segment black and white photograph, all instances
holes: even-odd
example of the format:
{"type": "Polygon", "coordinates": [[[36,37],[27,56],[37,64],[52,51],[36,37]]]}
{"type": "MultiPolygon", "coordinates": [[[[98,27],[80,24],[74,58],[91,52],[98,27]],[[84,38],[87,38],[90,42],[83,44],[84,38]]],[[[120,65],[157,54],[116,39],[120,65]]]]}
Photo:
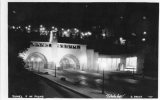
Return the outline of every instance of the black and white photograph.
{"type": "Polygon", "coordinates": [[[125,98],[129,99],[136,98],[140,99],[147,98],[158,98],[158,42],[159,32],[158,34],[159,26],[159,2],[82,2],[60,2],[8,2],[7,5],[7,23],[8,53],[8,98],[75,98],[79,98],[83,99],[90,98],[114,99],[125,98]]]}

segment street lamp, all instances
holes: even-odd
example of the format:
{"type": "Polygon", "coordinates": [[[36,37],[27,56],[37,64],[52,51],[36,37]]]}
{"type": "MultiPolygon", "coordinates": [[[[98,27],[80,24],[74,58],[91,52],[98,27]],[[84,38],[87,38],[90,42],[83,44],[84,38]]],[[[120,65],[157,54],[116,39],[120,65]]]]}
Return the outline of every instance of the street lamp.
{"type": "Polygon", "coordinates": [[[101,65],[99,66],[103,68],[102,77],[102,94],[104,94],[104,90],[105,92],[104,87],[104,67],[106,67],[106,59],[104,58],[99,58],[98,61],[98,63],[101,65]]]}
{"type": "Polygon", "coordinates": [[[105,92],[104,87],[104,69],[106,66],[106,59],[104,57],[102,60],[101,58],[101,62],[103,69],[103,74],[102,81],[103,79],[102,88],[102,94],[104,94],[104,90],[105,92]]]}
{"type": "Polygon", "coordinates": [[[55,66],[55,78],[56,76],[56,64],[55,66]]]}
{"type": "Polygon", "coordinates": [[[102,81],[103,79],[102,88],[102,94],[104,94],[104,67],[103,69],[103,74],[102,81]]]}

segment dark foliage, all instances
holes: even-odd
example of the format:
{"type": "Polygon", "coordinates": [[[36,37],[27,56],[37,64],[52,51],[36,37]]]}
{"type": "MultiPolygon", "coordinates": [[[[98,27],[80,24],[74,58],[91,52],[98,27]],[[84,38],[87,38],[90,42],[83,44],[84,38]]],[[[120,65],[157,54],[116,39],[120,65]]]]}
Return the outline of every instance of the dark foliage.
{"type": "Polygon", "coordinates": [[[20,81],[22,78],[23,74],[25,71],[24,67],[24,63],[22,59],[18,57],[18,54],[28,48],[30,44],[30,39],[27,33],[22,33],[18,31],[15,31],[9,30],[8,35],[8,65],[9,81],[9,93],[13,92],[15,90],[12,88],[16,86],[14,85],[15,83],[20,81]]]}

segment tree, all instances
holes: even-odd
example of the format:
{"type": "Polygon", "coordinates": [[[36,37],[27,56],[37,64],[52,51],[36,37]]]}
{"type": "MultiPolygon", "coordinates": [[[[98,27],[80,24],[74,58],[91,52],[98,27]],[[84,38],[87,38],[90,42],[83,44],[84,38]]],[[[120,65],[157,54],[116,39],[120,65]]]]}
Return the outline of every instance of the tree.
{"type": "Polygon", "coordinates": [[[30,38],[28,33],[23,32],[23,33],[19,31],[9,30],[8,33],[8,59],[9,57],[8,62],[9,67],[8,68],[9,74],[9,78],[12,79],[11,77],[15,77],[13,76],[19,73],[19,72],[23,70],[23,66],[24,64],[23,60],[18,57],[20,52],[21,52],[28,48],[30,44],[30,38]]]}

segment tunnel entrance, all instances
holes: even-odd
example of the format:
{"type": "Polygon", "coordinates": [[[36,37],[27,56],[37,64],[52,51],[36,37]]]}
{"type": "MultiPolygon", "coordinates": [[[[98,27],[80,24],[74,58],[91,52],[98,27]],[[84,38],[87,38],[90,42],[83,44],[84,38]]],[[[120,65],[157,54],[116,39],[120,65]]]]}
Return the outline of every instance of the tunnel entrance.
{"type": "Polygon", "coordinates": [[[66,55],[60,60],[59,65],[60,63],[60,69],[63,69],[61,70],[66,69],[80,69],[80,67],[79,60],[77,59],[78,58],[73,55],[68,54],[70,55],[66,55]]]}
{"type": "Polygon", "coordinates": [[[43,68],[46,68],[47,66],[47,61],[44,55],[43,55],[39,53],[33,53],[29,55],[26,60],[26,68],[28,68],[32,70],[39,71],[43,68]]]}

